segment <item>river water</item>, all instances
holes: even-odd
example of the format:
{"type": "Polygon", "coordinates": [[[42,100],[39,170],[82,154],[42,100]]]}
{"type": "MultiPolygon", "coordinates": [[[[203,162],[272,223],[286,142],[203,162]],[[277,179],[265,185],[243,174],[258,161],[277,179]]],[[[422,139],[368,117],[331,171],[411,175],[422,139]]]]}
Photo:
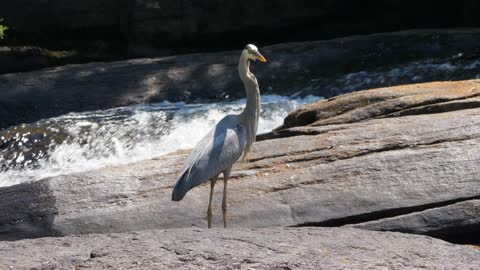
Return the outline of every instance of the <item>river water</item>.
{"type": "MultiPolygon", "coordinates": [[[[69,114],[42,120],[32,124],[13,127],[0,133],[0,187],[52,176],[95,169],[108,166],[128,163],[151,158],[179,150],[191,148],[225,115],[241,112],[245,104],[245,99],[240,100],[207,104],[189,104],[164,102],[153,104],[124,107],[100,111],[94,111],[69,114]]],[[[301,97],[289,97],[273,95],[262,96],[262,107],[258,129],[259,133],[267,132],[280,125],[288,113],[302,105],[319,100],[320,97],[311,96],[301,97]]]]}
{"type": "MultiPolygon", "coordinates": [[[[213,125],[225,115],[240,112],[243,108],[245,100],[240,100],[206,104],[190,104],[163,102],[155,104],[131,106],[99,111],[72,113],[53,118],[41,120],[35,123],[20,125],[0,131],[0,186],[7,186],[23,182],[36,180],[47,177],[89,170],[147,159],[194,146],[198,140],[211,129],[213,125]]],[[[291,111],[303,105],[321,99],[316,92],[337,94],[376,87],[440,80],[451,80],[480,78],[480,62],[477,57],[467,58],[460,54],[446,59],[431,59],[407,63],[400,66],[379,68],[347,74],[341,74],[334,78],[324,78],[312,79],[309,87],[286,92],[297,93],[290,96],[262,95],[262,108],[258,133],[266,132],[282,124],[285,116],[291,111]],[[312,95],[302,97],[298,93],[308,93],[312,95]]]]}

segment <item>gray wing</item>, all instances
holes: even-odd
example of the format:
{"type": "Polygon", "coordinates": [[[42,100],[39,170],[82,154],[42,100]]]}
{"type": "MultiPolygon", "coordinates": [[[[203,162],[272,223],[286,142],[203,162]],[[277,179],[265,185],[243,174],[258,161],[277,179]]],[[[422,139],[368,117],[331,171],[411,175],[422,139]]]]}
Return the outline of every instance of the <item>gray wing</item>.
{"type": "Polygon", "coordinates": [[[190,189],[208,181],[222,172],[240,158],[246,143],[246,128],[238,122],[238,115],[228,115],[221,120],[195,147],[192,151],[180,173],[172,195],[172,200],[180,201],[190,189]]]}

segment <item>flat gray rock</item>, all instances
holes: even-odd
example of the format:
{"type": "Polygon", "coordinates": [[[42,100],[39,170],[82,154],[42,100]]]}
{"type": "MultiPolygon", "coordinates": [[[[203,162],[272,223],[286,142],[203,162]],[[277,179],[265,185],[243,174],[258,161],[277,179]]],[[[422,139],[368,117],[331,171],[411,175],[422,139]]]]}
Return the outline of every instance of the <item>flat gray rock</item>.
{"type": "Polygon", "coordinates": [[[142,231],[130,233],[99,235],[89,235],[34,239],[11,242],[0,242],[0,265],[5,269],[258,269],[391,269],[457,269],[462,270],[477,269],[480,264],[480,251],[478,247],[455,245],[439,240],[427,237],[387,232],[376,232],[344,228],[265,228],[263,229],[185,229],[142,231]]]}

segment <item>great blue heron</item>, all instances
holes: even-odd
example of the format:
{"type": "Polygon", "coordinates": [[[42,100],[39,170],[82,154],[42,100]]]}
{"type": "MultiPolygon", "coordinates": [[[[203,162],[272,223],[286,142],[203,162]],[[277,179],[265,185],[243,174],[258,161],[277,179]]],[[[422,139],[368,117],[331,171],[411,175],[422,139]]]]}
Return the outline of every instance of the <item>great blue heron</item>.
{"type": "Polygon", "coordinates": [[[242,52],[240,58],[238,66],[239,75],[245,87],[247,99],[246,106],[240,114],[236,115],[228,115],[219,121],[216,125],[193,149],[181,171],[173,191],[172,196],[172,201],[181,201],[189,190],[209,180],[211,181],[211,187],[207,214],[208,228],[211,228],[212,217],[211,206],[213,193],[215,184],[220,173],[223,173],[224,179],[224,186],[222,206],[224,227],[226,227],[227,197],[227,184],[233,164],[240,158],[243,152],[243,160],[246,157],[255,139],[257,130],[260,107],[260,96],[259,87],[256,79],[249,69],[249,64],[251,60],[256,61],[266,62],[266,59],[259,53],[258,48],[254,45],[248,44],[242,52]]]}

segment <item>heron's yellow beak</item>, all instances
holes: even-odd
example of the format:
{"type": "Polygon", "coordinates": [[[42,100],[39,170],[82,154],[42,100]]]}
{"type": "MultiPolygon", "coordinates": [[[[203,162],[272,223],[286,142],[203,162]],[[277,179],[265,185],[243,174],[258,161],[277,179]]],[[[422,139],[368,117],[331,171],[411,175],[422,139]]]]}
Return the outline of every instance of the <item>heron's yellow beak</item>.
{"type": "Polygon", "coordinates": [[[265,63],[266,62],[268,61],[259,53],[258,52],[257,58],[258,60],[265,63]]]}

